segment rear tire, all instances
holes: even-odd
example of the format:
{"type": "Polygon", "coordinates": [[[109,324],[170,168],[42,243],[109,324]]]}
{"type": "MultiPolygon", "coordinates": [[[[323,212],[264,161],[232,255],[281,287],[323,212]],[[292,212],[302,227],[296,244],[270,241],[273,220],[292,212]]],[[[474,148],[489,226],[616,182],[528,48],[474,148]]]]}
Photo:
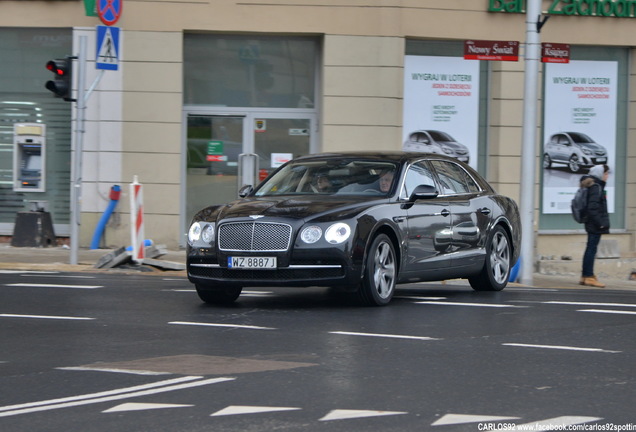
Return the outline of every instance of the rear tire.
{"type": "Polygon", "coordinates": [[[552,161],[550,157],[546,152],[543,157],[543,167],[544,169],[548,169],[551,168],[552,164],[552,161]]]}
{"type": "Polygon", "coordinates": [[[201,300],[209,304],[229,304],[234,302],[240,295],[242,291],[242,287],[235,287],[231,286],[221,287],[212,287],[196,284],[195,287],[198,295],[201,300]]]}
{"type": "Polygon", "coordinates": [[[380,234],[374,238],[369,248],[366,260],[363,278],[359,288],[359,293],[361,300],[365,305],[374,306],[383,306],[388,304],[394,295],[397,276],[397,266],[395,249],[392,242],[388,236],[384,234],[380,234]]]}
{"type": "Polygon", "coordinates": [[[507,232],[500,226],[496,226],[491,233],[486,246],[486,259],[482,270],[479,275],[469,278],[470,286],[477,291],[500,291],[504,289],[509,280],[511,268],[511,262],[512,254],[510,241],[507,232]]]}

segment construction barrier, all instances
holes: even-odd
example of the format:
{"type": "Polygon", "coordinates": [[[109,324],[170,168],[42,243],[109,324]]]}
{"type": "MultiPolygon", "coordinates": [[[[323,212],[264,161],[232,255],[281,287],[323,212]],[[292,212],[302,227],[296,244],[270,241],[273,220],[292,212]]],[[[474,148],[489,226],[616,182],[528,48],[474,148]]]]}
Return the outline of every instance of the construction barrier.
{"type": "Polygon", "coordinates": [[[130,187],[130,200],[131,230],[132,260],[138,263],[143,263],[145,256],[144,233],[143,195],[143,187],[138,181],[136,174],[133,178],[133,183],[129,185],[130,187]]]}

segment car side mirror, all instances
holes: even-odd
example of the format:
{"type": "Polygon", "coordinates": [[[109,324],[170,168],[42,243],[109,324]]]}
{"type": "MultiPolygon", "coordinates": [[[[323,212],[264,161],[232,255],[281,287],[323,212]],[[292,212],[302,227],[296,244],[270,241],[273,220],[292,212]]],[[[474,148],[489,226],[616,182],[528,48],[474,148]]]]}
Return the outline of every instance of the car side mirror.
{"type": "Polygon", "coordinates": [[[429,199],[437,197],[439,194],[435,186],[427,185],[419,185],[414,189],[409,198],[410,201],[415,201],[419,199],[429,199]]]}
{"type": "Polygon", "coordinates": [[[239,198],[243,198],[250,194],[254,189],[252,185],[245,185],[241,187],[238,193],[239,198]]]}

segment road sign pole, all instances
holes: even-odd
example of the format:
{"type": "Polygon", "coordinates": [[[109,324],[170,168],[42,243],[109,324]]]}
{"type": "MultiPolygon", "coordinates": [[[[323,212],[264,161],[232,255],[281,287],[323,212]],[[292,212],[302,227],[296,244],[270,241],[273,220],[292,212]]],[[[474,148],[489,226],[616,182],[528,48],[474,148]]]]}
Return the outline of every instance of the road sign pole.
{"type": "Polygon", "coordinates": [[[534,198],[535,190],[536,148],[538,89],[538,79],[540,44],[540,34],[541,0],[527,0],[525,63],[524,110],[523,119],[523,136],[521,162],[521,192],[520,213],[522,225],[522,233],[521,256],[522,260],[521,271],[521,283],[532,285],[535,260],[535,202],[534,198]]]}

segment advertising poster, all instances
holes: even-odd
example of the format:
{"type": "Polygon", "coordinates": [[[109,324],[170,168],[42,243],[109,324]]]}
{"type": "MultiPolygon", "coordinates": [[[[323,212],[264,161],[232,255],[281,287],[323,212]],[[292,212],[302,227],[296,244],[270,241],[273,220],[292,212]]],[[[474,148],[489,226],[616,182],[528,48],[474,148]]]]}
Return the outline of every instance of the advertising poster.
{"type": "Polygon", "coordinates": [[[479,61],[464,60],[460,57],[418,56],[405,56],[403,139],[403,149],[407,151],[420,151],[442,154],[457,158],[477,169],[477,156],[479,109],[479,61]]]}
{"type": "MultiPolygon", "coordinates": [[[[570,203],[579,186],[580,178],[586,174],[592,165],[607,163],[613,171],[616,161],[617,95],[618,64],[611,61],[572,61],[567,64],[547,64],[545,70],[544,136],[542,153],[543,163],[543,191],[542,210],[544,214],[570,213],[570,203]]],[[[614,177],[610,174],[606,188],[609,212],[614,213],[614,177]]]]}

